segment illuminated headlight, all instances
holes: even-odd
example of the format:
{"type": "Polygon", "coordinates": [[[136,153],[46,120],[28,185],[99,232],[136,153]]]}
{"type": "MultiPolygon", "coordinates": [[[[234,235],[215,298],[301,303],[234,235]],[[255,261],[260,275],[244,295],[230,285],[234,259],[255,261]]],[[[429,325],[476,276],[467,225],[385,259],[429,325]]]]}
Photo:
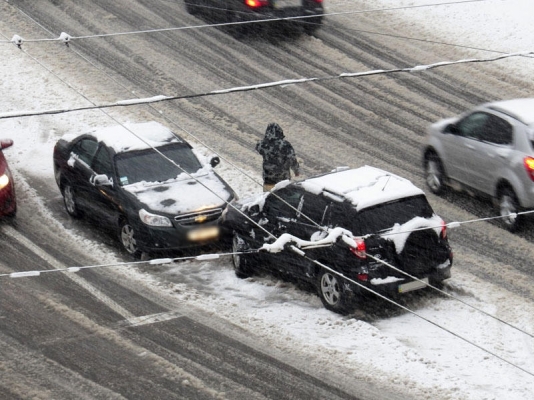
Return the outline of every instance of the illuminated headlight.
{"type": "Polygon", "coordinates": [[[4,174],[0,176],[0,189],[2,189],[8,185],[10,180],[7,174],[4,174]]]}
{"type": "Polygon", "coordinates": [[[152,214],[143,209],[142,208],[139,212],[139,216],[142,222],[149,226],[166,227],[172,227],[172,224],[169,218],[163,216],[152,214]]]}

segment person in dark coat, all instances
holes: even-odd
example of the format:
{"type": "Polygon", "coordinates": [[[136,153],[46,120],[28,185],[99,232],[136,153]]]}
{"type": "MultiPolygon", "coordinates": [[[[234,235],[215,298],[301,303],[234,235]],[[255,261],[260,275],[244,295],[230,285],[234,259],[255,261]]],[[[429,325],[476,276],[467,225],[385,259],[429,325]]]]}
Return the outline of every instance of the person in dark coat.
{"type": "Polygon", "coordinates": [[[270,123],[267,128],[263,139],[256,144],[256,151],[263,156],[263,169],[264,191],[270,191],[275,184],[283,180],[291,179],[291,170],[293,170],[295,176],[299,176],[299,164],[297,160],[295,152],[291,144],[284,138],[284,134],[282,128],[276,123],[270,123]]]}

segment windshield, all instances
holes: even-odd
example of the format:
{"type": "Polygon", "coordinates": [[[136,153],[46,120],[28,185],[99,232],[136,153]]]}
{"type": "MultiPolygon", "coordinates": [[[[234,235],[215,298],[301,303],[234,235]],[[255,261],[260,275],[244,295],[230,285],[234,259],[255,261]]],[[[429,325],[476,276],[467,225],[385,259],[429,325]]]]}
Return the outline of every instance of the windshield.
{"type": "Polygon", "coordinates": [[[159,151],[168,158],[176,163],[180,168],[176,166],[153,149],[127,152],[118,154],[115,159],[116,167],[117,172],[121,186],[144,181],[149,182],[161,182],[176,178],[180,174],[184,172],[193,173],[197,171],[201,168],[201,164],[192,151],[191,148],[183,144],[173,144],[157,148],[159,151]]]}
{"type": "Polygon", "coordinates": [[[359,232],[359,234],[377,233],[384,230],[392,228],[397,223],[401,225],[416,217],[430,218],[433,214],[433,211],[425,196],[418,196],[405,198],[371,207],[363,210],[358,213],[357,223],[353,232],[359,232]]]}

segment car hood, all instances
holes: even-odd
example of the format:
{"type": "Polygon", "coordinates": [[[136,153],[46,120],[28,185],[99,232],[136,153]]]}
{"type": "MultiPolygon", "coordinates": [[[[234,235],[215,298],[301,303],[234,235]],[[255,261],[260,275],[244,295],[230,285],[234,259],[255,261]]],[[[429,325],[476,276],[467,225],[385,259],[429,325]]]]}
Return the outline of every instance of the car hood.
{"type": "Polygon", "coordinates": [[[160,183],[148,182],[141,182],[134,184],[125,186],[124,189],[136,197],[138,201],[145,205],[148,210],[161,213],[177,215],[187,213],[218,207],[224,207],[227,201],[231,200],[233,195],[227,186],[215,173],[211,172],[200,174],[195,174],[192,176],[182,177],[182,175],[175,179],[160,183]]]}

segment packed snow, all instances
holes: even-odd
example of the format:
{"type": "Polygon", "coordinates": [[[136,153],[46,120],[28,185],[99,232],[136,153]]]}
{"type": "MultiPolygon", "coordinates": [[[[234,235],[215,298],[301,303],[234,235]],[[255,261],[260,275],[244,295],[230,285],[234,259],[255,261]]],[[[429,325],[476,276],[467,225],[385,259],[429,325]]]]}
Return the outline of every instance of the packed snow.
{"type": "MultiPolygon", "coordinates": [[[[425,296],[416,314],[395,312],[368,320],[342,317],[324,309],[318,297],[270,277],[258,277],[240,280],[235,277],[229,257],[214,260],[198,259],[167,265],[157,265],[171,260],[160,260],[152,263],[159,271],[144,275],[133,268],[119,271],[169,292],[186,303],[202,308],[252,332],[274,347],[289,354],[308,354],[320,362],[319,367],[341,366],[350,380],[352,376],[380,380],[382,385],[419,398],[436,399],[532,399],[534,391],[534,354],[533,339],[459,302],[437,296],[425,296]],[[506,360],[496,357],[480,348],[486,349],[506,360]],[[428,321],[437,321],[444,330],[428,321]],[[460,338],[468,338],[474,345],[460,338]],[[514,367],[510,362],[529,372],[514,367]]],[[[531,0],[496,0],[435,7],[412,8],[387,12],[390,24],[408,24],[426,32],[429,37],[463,45],[505,52],[532,50],[534,33],[531,15],[531,0]]],[[[39,177],[53,185],[52,150],[55,143],[64,133],[88,131],[113,125],[113,121],[101,114],[89,111],[54,116],[0,120],[0,135],[12,137],[16,142],[5,154],[18,180],[16,185],[26,191],[25,176],[39,177]]],[[[87,105],[86,101],[10,43],[0,46],[0,74],[13,79],[1,79],[0,113],[87,105]]],[[[519,295],[494,286],[460,269],[453,269],[453,277],[449,283],[449,292],[490,315],[504,299],[510,305],[505,319],[529,332],[534,328],[525,323],[534,313],[534,305],[526,304],[519,295]]],[[[220,165],[218,170],[241,196],[262,192],[260,188],[227,165],[220,165]]],[[[430,4],[430,0],[365,0],[368,9],[430,4]]],[[[531,79],[534,66],[531,60],[516,59],[503,62],[504,66],[525,79],[531,79]]],[[[78,244],[104,260],[115,260],[115,255],[105,254],[99,244],[79,237],[78,244]]],[[[350,1],[330,0],[325,4],[331,12],[344,10],[350,1]]],[[[259,181],[260,171],[246,171],[259,181]]],[[[44,203],[37,198],[44,214],[49,214],[44,203]]],[[[16,32],[2,32],[9,37],[16,32]]]]}

